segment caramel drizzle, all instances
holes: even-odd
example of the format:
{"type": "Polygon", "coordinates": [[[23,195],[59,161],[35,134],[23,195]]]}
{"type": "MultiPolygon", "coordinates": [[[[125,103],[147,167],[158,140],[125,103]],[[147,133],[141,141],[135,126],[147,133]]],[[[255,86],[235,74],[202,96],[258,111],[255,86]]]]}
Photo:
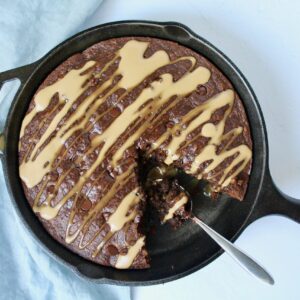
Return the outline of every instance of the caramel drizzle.
{"type": "Polygon", "coordinates": [[[20,134],[20,139],[24,134],[27,126],[39,112],[44,111],[49,105],[53,95],[59,90],[60,96],[60,101],[63,102],[68,98],[68,101],[72,101],[80,95],[83,91],[82,85],[89,78],[89,74],[81,75],[88,69],[95,65],[95,61],[88,61],[83,67],[77,70],[72,70],[67,73],[63,78],[57,81],[53,84],[49,86],[44,88],[35,95],[34,100],[35,107],[26,115],[23,121],[20,134]]]}
{"type": "Polygon", "coordinates": [[[134,260],[138,254],[141,250],[145,243],[145,237],[143,236],[138,239],[134,245],[130,247],[127,254],[125,255],[119,255],[116,263],[115,267],[119,269],[125,269],[129,268],[132,264],[134,260]]]}
{"type": "MultiPolygon", "coordinates": [[[[20,174],[22,179],[30,189],[31,188],[38,184],[42,179],[51,169],[57,154],[67,139],[73,135],[75,131],[82,128],[82,124],[85,120],[87,122],[93,113],[93,110],[89,110],[89,113],[85,113],[87,109],[97,96],[93,94],[88,97],[83,102],[77,109],[75,113],[57,130],[58,125],[66,114],[71,108],[74,103],[70,100],[68,101],[60,112],[54,118],[38,143],[36,144],[28,161],[22,163],[20,167],[20,174]],[[67,131],[64,130],[70,124],[74,123],[78,116],[82,116],[81,121],[72,128],[67,131]],[[41,147],[53,133],[56,133],[56,137],[50,140],[42,151],[38,152],[41,147]],[[29,171],[33,169],[37,171],[33,173],[29,171]],[[44,166],[48,161],[48,166],[44,166]],[[25,176],[21,175],[25,174],[25,176]]],[[[101,87],[94,92],[96,95],[101,93],[111,82],[106,82],[101,87]]],[[[98,98],[93,106],[99,105],[103,102],[103,98],[98,98]]],[[[74,98],[75,101],[78,98],[74,98]]]]}
{"type": "MultiPolygon", "coordinates": [[[[91,208],[87,214],[85,215],[83,220],[79,228],[72,234],[69,233],[69,230],[75,215],[75,210],[72,210],[66,233],[66,237],[65,239],[67,243],[70,243],[74,241],[83,228],[88,222],[92,223],[93,219],[95,219],[98,212],[102,212],[101,211],[105,205],[109,202],[118,191],[118,189],[119,185],[124,186],[132,178],[128,176],[130,175],[132,171],[132,167],[125,172],[118,177],[120,178],[117,178],[118,182],[116,180],[111,188],[109,190],[101,199],[101,201],[98,201],[95,206],[91,208]]],[[[67,197],[65,197],[65,199],[70,199],[67,197]]]]}
{"type": "Polygon", "coordinates": [[[92,256],[96,257],[105,244],[114,234],[115,233],[121,229],[128,223],[134,219],[137,214],[136,207],[140,200],[139,195],[138,197],[137,192],[138,188],[136,188],[133,190],[124,197],[114,213],[110,216],[107,222],[108,225],[109,223],[110,229],[109,233],[108,233],[97,247],[92,256]],[[132,211],[128,214],[128,212],[131,207],[132,211]]]}
{"type": "Polygon", "coordinates": [[[136,188],[133,190],[123,198],[120,204],[117,208],[115,212],[110,216],[107,222],[110,226],[110,228],[111,232],[115,232],[121,229],[125,224],[126,223],[131,220],[136,216],[136,211],[132,209],[132,212],[128,214],[129,209],[135,205],[139,203],[139,198],[137,194],[138,188],[136,188]]]}
{"type": "Polygon", "coordinates": [[[233,161],[223,170],[223,174],[219,180],[219,185],[222,187],[229,185],[234,177],[240,173],[246,166],[252,157],[252,151],[247,145],[241,145],[228,150],[227,149],[236,136],[242,133],[242,127],[234,128],[231,132],[224,134],[224,130],[226,121],[232,110],[234,99],[234,92],[231,90],[226,90],[213,97],[189,112],[182,119],[182,124],[187,124],[185,128],[177,124],[172,128],[164,133],[153,145],[153,149],[156,149],[166,141],[171,134],[173,138],[167,146],[167,156],[164,162],[169,165],[179,158],[178,153],[185,141],[185,147],[192,143],[199,135],[188,141],[187,136],[197,128],[210,120],[213,113],[217,110],[223,107],[227,107],[222,120],[216,125],[209,123],[204,125],[200,134],[201,136],[210,138],[208,143],[196,157],[190,168],[187,172],[191,174],[195,174],[202,163],[206,162],[210,162],[208,166],[198,175],[198,180],[205,176],[208,180],[220,174],[210,173],[216,168],[227,158],[234,157],[233,161]],[[217,153],[218,146],[220,146],[221,142],[231,135],[233,136],[221,152],[217,153]],[[175,131],[181,131],[180,135],[175,135],[175,131]],[[231,171],[236,168],[234,172],[231,171]]]}
{"type": "Polygon", "coordinates": [[[188,197],[185,195],[179,195],[180,198],[179,198],[177,202],[175,198],[175,204],[169,209],[167,214],[164,217],[163,222],[165,222],[172,218],[173,218],[174,215],[176,211],[188,202],[188,197]]]}
{"type": "MultiPolygon", "coordinates": [[[[39,200],[47,183],[47,179],[43,181],[41,188],[34,202],[33,210],[47,220],[55,218],[61,208],[70,199],[74,197],[65,238],[67,243],[72,243],[81,232],[80,248],[84,248],[92,242],[102,230],[104,225],[109,224],[110,230],[98,246],[93,255],[97,255],[105,243],[119,230],[134,219],[136,213],[135,209],[127,216],[129,208],[138,204],[139,198],[133,190],[123,199],[119,206],[106,223],[101,227],[93,238],[83,244],[83,238],[89,227],[106,204],[131,177],[133,173],[133,167],[118,176],[113,184],[97,203],[87,212],[76,231],[71,234],[70,230],[76,213],[76,203],[83,186],[101,163],[121,135],[125,134],[131,125],[137,122],[136,130],[130,135],[112,156],[111,163],[115,168],[125,152],[149,126],[155,124],[159,117],[175,106],[181,98],[195,90],[199,84],[204,84],[210,79],[210,73],[208,69],[201,67],[194,68],[196,61],[194,57],[182,57],[172,62],[165,51],[158,51],[148,58],[143,57],[149,43],[131,40],[122,47],[111,61],[106,64],[99,74],[93,76],[100,77],[116,60],[120,59],[118,67],[112,76],[83,101],[79,105],[76,110],[62,126],[57,127],[80,95],[84,94],[90,74],[95,62],[90,60],[80,70],[72,70],[52,85],[41,90],[34,98],[35,106],[26,116],[23,122],[20,137],[26,133],[26,128],[37,114],[47,108],[53,95],[58,91],[60,101],[64,106],[53,119],[38,143],[30,150],[31,154],[20,164],[20,176],[29,189],[34,187],[52,170],[56,157],[66,141],[78,130],[83,130],[73,143],[85,132],[89,131],[96,122],[101,119],[106,112],[96,116],[92,124],[88,121],[100,105],[104,103],[109,96],[119,89],[126,89],[125,93],[118,99],[119,102],[125,97],[148,76],[161,67],[183,60],[191,60],[191,67],[180,79],[174,82],[171,74],[162,74],[159,80],[152,82],[150,86],[143,89],[139,96],[123,110],[121,114],[110,124],[106,130],[99,134],[92,140],[90,149],[75,162],[79,162],[99,148],[98,156],[91,166],[73,187],[56,205],[52,206],[51,202],[60,185],[67,176],[69,171],[58,180],[55,191],[39,206],[39,200]],[[123,77],[110,89],[114,78],[119,75],[123,77]],[[168,104],[156,115],[149,117],[166,104],[168,104]],[[167,101],[173,96],[177,97],[171,104],[167,101]],[[55,133],[55,138],[48,140],[55,133]]],[[[183,117],[183,122],[188,123],[186,130],[178,137],[174,137],[175,127],[161,136],[154,144],[155,149],[161,146],[172,133],[173,138],[167,147],[169,153],[165,162],[169,164],[177,158],[176,152],[180,150],[180,145],[193,130],[210,119],[213,112],[229,103],[230,110],[227,110],[223,120],[213,128],[206,125],[206,131],[202,129],[203,133],[211,137],[209,146],[214,146],[224,139],[223,131],[226,119],[231,111],[233,100],[233,92],[228,90],[207,101],[201,106],[196,107],[183,117]]],[[[212,151],[208,156],[208,148],[200,153],[191,167],[190,172],[194,173],[204,159],[211,158],[214,162],[208,170],[212,170],[227,157],[237,155],[224,174],[223,184],[229,184],[231,179],[242,170],[241,165],[245,166],[251,157],[251,150],[246,146],[242,145],[238,148],[231,149],[221,156],[212,151]],[[229,176],[230,171],[240,162],[239,167],[229,176]],[[250,151],[250,158],[237,153],[245,153],[250,151]]],[[[116,267],[125,267],[133,260],[144,244],[144,239],[140,238],[130,249],[126,256],[120,256],[116,267]]],[[[235,129],[233,136],[240,134],[240,129],[235,129]]],[[[59,163],[63,160],[66,149],[59,163]]]]}

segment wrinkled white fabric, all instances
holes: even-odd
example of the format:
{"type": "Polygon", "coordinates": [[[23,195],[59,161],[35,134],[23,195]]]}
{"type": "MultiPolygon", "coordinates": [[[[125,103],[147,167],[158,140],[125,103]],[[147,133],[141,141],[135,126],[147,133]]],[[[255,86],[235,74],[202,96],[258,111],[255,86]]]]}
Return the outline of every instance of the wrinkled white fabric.
{"type": "MultiPolygon", "coordinates": [[[[67,268],[56,261],[46,253],[27,231],[16,215],[8,195],[3,176],[3,172],[1,167],[0,177],[0,298],[5,300],[18,299],[26,300],[31,299],[61,299],[65,300],[72,299],[106,299],[110,300],[119,299],[130,299],[130,288],[96,284],[80,278],[67,268]]],[[[28,0],[2,0],[0,6],[0,72],[36,61],[60,42],[78,31],[99,6],[103,0],[91,0],[79,1],[73,0],[54,0],[48,1],[28,0]]],[[[2,130],[8,108],[18,85],[14,82],[5,84],[0,92],[0,128],[2,130]]]]}

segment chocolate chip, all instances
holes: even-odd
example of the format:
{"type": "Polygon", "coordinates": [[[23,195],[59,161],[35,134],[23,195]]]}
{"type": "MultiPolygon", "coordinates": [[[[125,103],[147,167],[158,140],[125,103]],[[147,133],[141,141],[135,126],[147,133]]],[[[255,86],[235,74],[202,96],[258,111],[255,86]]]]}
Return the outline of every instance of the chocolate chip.
{"type": "Polygon", "coordinates": [[[117,248],[113,245],[108,245],[106,249],[109,254],[109,255],[114,256],[119,254],[119,252],[117,248]]]}
{"type": "Polygon", "coordinates": [[[122,79],[122,75],[120,74],[119,74],[115,76],[113,83],[116,83],[122,79]]]}
{"type": "Polygon", "coordinates": [[[168,128],[172,128],[174,126],[174,122],[170,121],[168,123],[167,121],[166,127],[168,128]]]}
{"type": "Polygon", "coordinates": [[[87,211],[91,208],[92,204],[92,202],[88,199],[84,199],[81,205],[81,209],[85,211],[87,211]]]}
{"type": "Polygon", "coordinates": [[[53,171],[52,172],[48,174],[48,177],[49,181],[54,182],[56,182],[57,181],[59,176],[57,172],[53,171]]]}
{"type": "Polygon", "coordinates": [[[116,107],[115,107],[111,109],[111,113],[110,111],[112,117],[117,117],[120,113],[120,109],[116,107]]]}
{"type": "Polygon", "coordinates": [[[50,162],[48,161],[42,166],[45,168],[49,165],[50,162]]]}
{"type": "Polygon", "coordinates": [[[55,190],[55,185],[52,185],[47,187],[47,191],[49,194],[53,194],[55,190]]]}
{"type": "Polygon", "coordinates": [[[203,96],[207,94],[207,88],[203,85],[199,85],[197,88],[197,92],[201,95],[203,96]]]}

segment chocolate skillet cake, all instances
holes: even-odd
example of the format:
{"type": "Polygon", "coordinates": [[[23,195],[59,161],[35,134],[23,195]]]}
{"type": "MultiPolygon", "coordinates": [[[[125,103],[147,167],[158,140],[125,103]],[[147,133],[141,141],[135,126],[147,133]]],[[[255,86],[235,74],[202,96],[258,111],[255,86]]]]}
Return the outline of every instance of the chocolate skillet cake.
{"type": "Polygon", "coordinates": [[[241,201],[246,191],[251,166],[252,148],[248,122],[242,103],[231,84],[221,72],[205,58],[191,50],[171,41],[142,37],[125,37],[103,41],[68,59],[56,68],[41,84],[34,96],[22,124],[19,147],[19,170],[25,194],[33,210],[51,236],[71,250],[96,263],[117,268],[149,268],[149,259],[145,243],[144,216],[148,201],[157,209],[163,223],[172,219],[176,224],[187,217],[184,207],[188,200],[187,196],[179,187],[175,179],[164,175],[176,168],[197,178],[207,180],[213,193],[225,193],[241,201]],[[155,161],[156,171],[162,175],[150,188],[145,188],[146,184],[141,175],[144,169],[140,162],[155,161]]]}

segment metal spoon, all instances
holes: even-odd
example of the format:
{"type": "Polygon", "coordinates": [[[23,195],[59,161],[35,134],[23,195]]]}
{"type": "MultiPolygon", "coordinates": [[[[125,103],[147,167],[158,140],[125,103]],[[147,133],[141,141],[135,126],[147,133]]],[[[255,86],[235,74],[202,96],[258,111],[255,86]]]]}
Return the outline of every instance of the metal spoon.
{"type": "Polygon", "coordinates": [[[189,195],[189,201],[187,206],[186,204],[186,209],[189,213],[189,218],[203,229],[214,241],[242,267],[251,274],[257,278],[268,284],[272,285],[274,284],[274,280],[270,274],[257,262],[248,255],[243,251],[233,244],[210,227],[198,218],[193,214],[193,204],[191,194],[193,194],[193,191],[201,189],[205,190],[204,182],[200,180],[200,181],[180,170],[171,166],[151,166],[150,170],[147,174],[146,186],[148,185],[152,186],[153,182],[160,182],[164,177],[171,178],[176,178],[179,185],[186,194],[189,195]]]}
{"type": "MultiPolygon", "coordinates": [[[[264,268],[257,262],[242,250],[240,249],[228,240],[222,236],[194,215],[192,211],[193,205],[191,197],[190,198],[189,206],[190,214],[190,219],[204,230],[216,243],[244,269],[257,278],[266,283],[272,285],[274,284],[274,280],[267,270],[264,268]]],[[[177,178],[181,186],[186,192],[187,190],[182,182],[179,175],[177,178]]]]}
{"type": "Polygon", "coordinates": [[[274,285],[274,280],[270,274],[257,262],[242,250],[240,249],[228,240],[222,236],[194,215],[191,214],[190,218],[206,232],[217,244],[243,268],[251,274],[262,281],[271,285],[274,285]]]}

